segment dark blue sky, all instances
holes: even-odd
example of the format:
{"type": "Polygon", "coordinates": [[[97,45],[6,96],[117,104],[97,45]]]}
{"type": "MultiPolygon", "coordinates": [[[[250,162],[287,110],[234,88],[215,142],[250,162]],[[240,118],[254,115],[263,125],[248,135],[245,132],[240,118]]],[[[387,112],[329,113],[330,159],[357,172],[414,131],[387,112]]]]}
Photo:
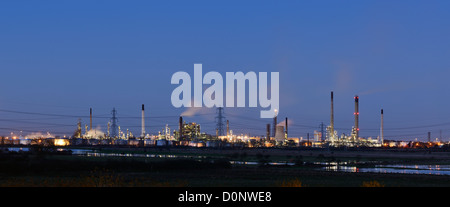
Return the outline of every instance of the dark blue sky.
{"type": "MultiPolygon", "coordinates": [[[[378,136],[380,123],[379,110],[385,108],[385,139],[425,140],[428,131],[438,138],[440,129],[446,140],[450,135],[449,80],[450,71],[450,1],[438,1],[257,1],[107,1],[0,1],[0,111],[0,135],[7,135],[15,129],[23,129],[25,134],[35,131],[49,131],[54,133],[72,135],[79,115],[84,125],[88,123],[89,107],[94,108],[94,125],[105,129],[111,109],[116,106],[122,127],[139,134],[140,104],[146,104],[148,131],[155,133],[167,123],[176,129],[177,117],[185,110],[172,107],[170,100],[171,92],[176,86],[170,84],[171,75],[179,70],[193,73],[193,63],[203,63],[203,72],[216,71],[221,73],[241,71],[280,72],[280,117],[288,117],[294,120],[289,132],[293,136],[303,136],[318,129],[320,122],[329,123],[329,94],[332,89],[335,93],[335,124],[339,133],[349,133],[353,123],[353,95],[360,95],[360,120],[361,136],[378,136]],[[44,114],[71,115],[67,116],[48,116],[44,114]],[[22,112],[42,113],[27,114],[22,112]]],[[[273,121],[259,118],[259,109],[227,109],[226,114],[235,133],[264,134],[265,124],[273,121]]],[[[184,119],[201,123],[204,132],[215,133],[214,109],[205,109],[198,115],[184,119]]]]}

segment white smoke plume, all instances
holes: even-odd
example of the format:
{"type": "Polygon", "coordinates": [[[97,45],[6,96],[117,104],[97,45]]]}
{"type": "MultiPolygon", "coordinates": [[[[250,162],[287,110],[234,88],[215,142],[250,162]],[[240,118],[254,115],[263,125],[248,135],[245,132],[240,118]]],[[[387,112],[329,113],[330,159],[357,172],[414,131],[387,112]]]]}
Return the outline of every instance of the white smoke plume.
{"type": "Polygon", "coordinates": [[[367,95],[384,92],[399,91],[406,90],[412,88],[414,88],[413,87],[406,85],[395,84],[391,84],[389,85],[384,85],[383,87],[379,87],[368,90],[362,92],[358,92],[359,95],[367,95]]]}
{"type": "MultiPolygon", "coordinates": [[[[285,119],[282,120],[282,121],[277,124],[277,126],[285,126],[286,122],[285,124],[285,119]]],[[[294,123],[293,120],[288,118],[288,126],[290,126],[294,123]]]]}
{"type": "Polygon", "coordinates": [[[181,113],[181,116],[187,117],[191,117],[197,114],[199,114],[200,111],[202,111],[203,107],[189,107],[188,109],[181,113]]]}
{"type": "Polygon", "coordinates": [[[201,113],[204,112],[209,111],[207,110],[211,108],[203,107],[193,107],[196,104],[202,104],[202,102],[203,101],[199,100],[192,99],[191,104],[192,107],[186,107],[188,108],[183,112],[182,112],[180,116],[187,117],[191,117],[199,114],[203,114],[201,113]]]}
{"type": "Polygon", "coordinates": [[[354,66],[353,64],[341,61],[338,61],[334,63],[337,67],[335,76],[336,78],[335,82],[336,86],[335,87],[337,91],[345,91],[351,88],[353,79],[354,70],[354,66]]]}
{"type": "Polygon", "coordinates": [[[106,134],[102,131],[101,130],[100,126],[97,126],[97,128],[89,130],[86,134],[86,138],[98,138],[106,136],[104,135],[106,134]]]}
{"type": "Polygon", "coordinates": [[[33,133],[32,133],[28,135],[25,136],[26,139],[34,139],[43,138],[56,137],[48,132],[45,134],[44,134],[40,132],[35,132],[33,133]]]}

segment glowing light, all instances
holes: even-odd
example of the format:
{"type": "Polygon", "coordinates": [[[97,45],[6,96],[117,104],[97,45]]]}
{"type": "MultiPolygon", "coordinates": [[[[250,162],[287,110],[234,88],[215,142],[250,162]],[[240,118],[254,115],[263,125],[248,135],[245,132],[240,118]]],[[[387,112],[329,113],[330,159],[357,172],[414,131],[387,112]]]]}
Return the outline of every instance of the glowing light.
{"type": "Polygon", "coordinates": [[[69,143],[67,139],[55,139],[54,144],[56,146],[67,146],[69,143]]]}

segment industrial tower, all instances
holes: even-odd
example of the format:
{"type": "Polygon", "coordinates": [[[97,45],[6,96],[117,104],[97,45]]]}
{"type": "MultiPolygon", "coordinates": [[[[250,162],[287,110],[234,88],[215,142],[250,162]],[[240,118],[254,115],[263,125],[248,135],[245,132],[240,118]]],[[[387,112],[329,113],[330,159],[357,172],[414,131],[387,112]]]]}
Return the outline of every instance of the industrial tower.
{"type": "Polygon", "coordinates": [[[78,119],[77,126],[77,128],[73,135],[74,138],[81,138],[82,136],[81,121],[82,120],[78,119]]]}
{"type": "Polygon", "coordinates": [[[223,107],[218,107],[217,109],[217,113],[218,115],[216,117],[217,124],[216,125],[216,129],[218,136],[224,136],[224,124],[225,116],[222,114],[224,114],[223,107]]]}
{"type": "Polygon", "coordinates": [[[385,144],[384,143],[384,112],[382,108],[381,111],[381,122],[380,137],[381,140],[380,141],[381,145],[385,144]]]}
{"type": "Polygon", "coordinates": [[[355,97],[355,110],[354,114],[355,118],[355,139],[358,140],[359,138],[359,130],[360,132],[359,125],[359,97],[357,94],[355,97]]]}
{"type": "Polygon", "coordinates": [[[116,133],[117,125],[117,120],[118,120],[116,116],[117,114],[117,112],[115,108],[114,107],[111,113],[112,114],[111,123],[111,129],[112,127],[111,133],[111,137],[117,137],[117,131],[116,133]]]}
{"type": "Polygon", "coordinates": [[[92,130],[92,108],[90,108],[90,121],[89,130],[92,130]]]}
{"type": "Polygon", "coordinates": [[[145,115],[144,108],[144,104],[142,104],[142,108],[141,121],[141,138],[145,138],[145,115]]]}
{"type": "Polygon", "coordinates": [[[277,109],[274,110],[275,114],[275,115],[273,119],[273,130],[272,134],[274,134],[271,136],[275,137],[276,133],[276,128],[278,123],[277,120],[277,114],[278,116],[277,111],[278,113],[277,109]]]}

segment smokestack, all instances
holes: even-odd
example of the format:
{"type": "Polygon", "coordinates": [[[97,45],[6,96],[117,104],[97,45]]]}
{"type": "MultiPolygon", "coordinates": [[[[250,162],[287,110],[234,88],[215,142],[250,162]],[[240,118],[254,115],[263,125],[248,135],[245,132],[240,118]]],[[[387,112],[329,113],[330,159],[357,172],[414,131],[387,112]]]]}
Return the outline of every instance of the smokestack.
{"type": "Polygon", "coordinates": [[[183,133],[183,119],[181,115],[179,118],[179,141],[181,141],[183,133]]]}
{"type": "Polygon", "coordinates": [[[141,128],[142,126],[141,131],[141,137],[144,138],[145,136],[145,117],[144,108],[144,104],[142,104],[142,113],[141,128]]]}
{"type": "Polygon", "coordinates": [[[278,124],[277,119],[277,111],[275,108],[275,116],[273,122],[274,120],[273,125],[273,137],[275,137],[277,124],[278,124]]]}
{"type": "Polygon", "coordinates": [[[92,108],[90,108],[90,126],[89,130],[92,130],[92,108]]]}
{"type": "Polygon", "coordinates": [[[383,118],[384,114],[383,109],[381,109],[381,127],[380,136],[382,146],[384,142],[384,116],[383,118]]]}
{"type": "Polygon", "coordinates": [[[267,129],[266,137],[266,141],[270,141],[270,124],[267,124],[266,131],[267,129]]]}
{"type": "Polygon", "coordinates": [[[230,120],[227,120],[227,124],[226,128],[227,132],[227,136],[230,136],[229,121],[230,120]]]}
{"type": "Polygon", "coordinates": [[[359,137],[359,98],[356,94],[355,99],[355,114],[354,112],[355,118],[355,123],[356,137],[354,138],[358,139],[359,137]]]}
{"type": "Polygon", "coordinates": [[[428,132],[428,142],[431,142],[431,132],[428,132]]]}
{"type": "Polygon", "coordinates": [[[309,141],[310,143],[309,138],[309,133],[307,133],[307,145],[305,146],[309,146],[309,141]]]}
{"type": "Polygon", "coordinates": [[[320,142],[324,141],[324,126],[323,121],[320,126],[321,126],[321,131],[320,142]]]}
{"type": "Polygon", "coordinates": [[[331,111],[330,120],[330,125],[331,133],[334,134],[334,95],[332,90],[331,92],[331,109],[330,113],[331,111]]]}
{"type": "Polygon", "coordinates": [[[110,122],[108,122],[107,125],[107,137],[110,138],[110,122]]]}

